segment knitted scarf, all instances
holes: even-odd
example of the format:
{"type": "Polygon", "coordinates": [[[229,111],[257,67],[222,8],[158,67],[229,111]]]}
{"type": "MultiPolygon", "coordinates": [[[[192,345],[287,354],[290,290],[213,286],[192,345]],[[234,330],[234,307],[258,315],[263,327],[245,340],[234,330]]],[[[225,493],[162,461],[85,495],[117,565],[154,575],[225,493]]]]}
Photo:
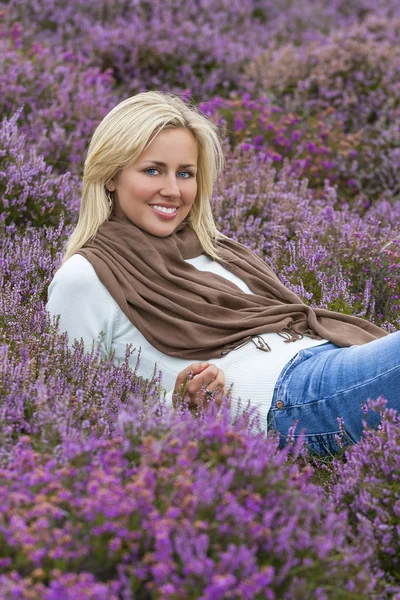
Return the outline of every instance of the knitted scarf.
{"type": "Polygon", "coordinates": [[[292,341],[308,336],[314,339],[326,339],[341,347],[361,345],[388,334],[383,329],[361,318],[306,305],[295,293],[287,289],[267,264],[243,245],[230,239],[224,239],[215,243],[227,263],[221,263],[226,269],[243,280],[254,294],[247,294],[232,282],[217,274],[200,271],[184,260],[202,255],[204,251],[191,225],[184,221],[168,237],[158,237],[142,230],[127,219],[113,216],[101,226],[93,239],[85,244],[77,253],[83,256],[92,264],[98,277],[131,322],[155,348],[168,355],[186,359],[208,359],[220,357],[252,340],[257,334],[275,332],[292,341]]]}

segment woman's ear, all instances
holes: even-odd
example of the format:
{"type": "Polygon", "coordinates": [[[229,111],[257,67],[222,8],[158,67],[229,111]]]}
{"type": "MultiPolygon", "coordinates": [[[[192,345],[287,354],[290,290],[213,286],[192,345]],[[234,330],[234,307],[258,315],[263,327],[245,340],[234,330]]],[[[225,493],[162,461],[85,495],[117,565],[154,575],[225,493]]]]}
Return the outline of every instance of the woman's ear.
{"type": "Polygon", "coordinates": [[[114,192],[116,189],[116,184],[114,179],[110,179],[106,184],[106,189],[111,192],[114,192]]]}

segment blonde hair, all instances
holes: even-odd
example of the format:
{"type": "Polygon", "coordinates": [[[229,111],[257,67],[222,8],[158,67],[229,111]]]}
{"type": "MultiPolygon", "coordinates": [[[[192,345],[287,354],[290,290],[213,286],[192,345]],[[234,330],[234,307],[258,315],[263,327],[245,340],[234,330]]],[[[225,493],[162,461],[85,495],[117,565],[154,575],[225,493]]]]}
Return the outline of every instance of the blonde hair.
{"type": "Polygon", "coordinates": [[[111,179],[117,177],[123,168],[135,162],[151,142],[154,136],[165,128],[187,128],[193,135],[198,145],[197,186],[197,193],[187,219],[196,233],[204,251],[213,258],[226,263],[214,246],[214,242],[228,237],[217,230],[212,213],[210,201],[218,173],[223,169],[225,160],[216,125],[196,108],[174,94],[157,91],[140,93],[121,102],[110,111],[97,127],[90,142],[84,167],[81,206],[77,224],[65,247],[64,262],[80,249],[89,240],[95,236],[99,227],[110,217],[111,211],[108,201],[105,185],[111,179]]]}

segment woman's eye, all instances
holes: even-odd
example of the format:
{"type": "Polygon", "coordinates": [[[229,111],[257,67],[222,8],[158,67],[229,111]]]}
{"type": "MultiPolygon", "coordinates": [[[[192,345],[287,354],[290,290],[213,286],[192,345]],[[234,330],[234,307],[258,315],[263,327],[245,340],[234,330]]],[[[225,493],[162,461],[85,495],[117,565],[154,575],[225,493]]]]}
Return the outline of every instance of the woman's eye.
{"type": "MultiPolygon", "coordinates": [[[[187,176],[183,177],[178,177],[182,179],[187,179],[191,177],[194,177],[194,174],[190,172],[186,171],[181,171],[183,172],[179,172],[179,175],[183,174],[187,176]]],[[[151,172],[158,171],[156,172],[160,171],[156,168],[149,168],[144,171],[144,172],[150,175],[151,175],[155,174],[151,172]]]]}

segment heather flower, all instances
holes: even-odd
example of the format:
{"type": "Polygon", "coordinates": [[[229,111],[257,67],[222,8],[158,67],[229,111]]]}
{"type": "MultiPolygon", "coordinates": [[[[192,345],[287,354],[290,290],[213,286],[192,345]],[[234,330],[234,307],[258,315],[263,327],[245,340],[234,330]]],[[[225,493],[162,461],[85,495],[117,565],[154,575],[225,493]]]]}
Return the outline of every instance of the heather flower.
{"type": "Polygon", "coordinates": [[[305,108],[313,114],[318,114],[323,110],[331,108],[335,110],[337,120],[345,123],[348,132],[357,131],[366,125],[372,123],[383,114],[385,110],[393,105],[393,101],[398,92],[400,63],[400,55],[398,44],[400,32],[400,19],[384,19],[371,16],[362,23],[354,24],[346,28],[336,29],[325,38],[300,47],[291,44],[281,45],[270,49],[263,55],[255,58],[252,64],[248,66],[247,74],[252,83],[254,92],[258,85],[264,90],[268,89],[276,100],[283,101],[293,110],[305,108]]]}
{"type": "Polygon", "coordinates": [[[74,600],[77,598],[84,600],[119,600],[118,591],[120,586],[116,583],[108,584],[96,581],[94,576],[90,573],[70,574],[62,574],[59,569],[55,568],[50,573],[52,579],[47,587],[42,581],[46,576],[45,572],[41,569],[35,569],[30,576],[24,577],[14,572],[9,575],[0,575],[0,589],[1,597],[5,600],[59,600],[61,597],[64,600],[74,600]]]}
{"type": "MultiPolygon", "coordinates": [[[[361,191],[373,202],[377,199],[398,197],[398,147],[400,115],[398,107],[400,72],[400,54],[399,50],[400,22],[398,18],[387,19],[372,15],[364,21],[334,31],[328,36],[299,47],[292,43],[284,45],[273,45],[264,53],[256,58],[247,66],[246,73],[253,94],[267,90],[274,102],[285,106],[285,112],[299,113],[309,121],[322,119],[326,130],[329,154],[328,159],[320,162],[332,184],[338,183],[343,193],[352,198],[361,191]]],[[[307,148],[313,155],[315,146],[308,144],[307,148]]],[[[318,165],[312,167],[317,175],[318,165]]]]}
{"type": "Polygon", "coordinates": [[[366,415],[362,439],[358,444],[346,451],[346,462],[336,461],[335,466],[335,473],[331,489],[331,496],[337,507],[348,509],[350,527],[349,534],[353,539],[362,539],[373,548],[380,566],[400,592],[399,561],[400,554],[399,539],[399,525],[400,509],[398,475],[399,469],[400,425],[399,416],[395,410],[385,408],[386,402],[382,398],[375,401],[370,400],[368,404],[369,411],[366,415]],[[378,413],[381,418],[380,426],[375,430],[368,425],[372,417],[375,422],[378,413]]]}
{"type": "MultiPolygon", "coordinates": [[[[124,362],[116,365],[95,340],[91,349],[69,339],[45,310],[48,286],[58,266],[77,217],[80,184],[78,176],[90,136],[98,122],[118,100],[147,89],[162,89],[199,102],[201,110],[219,125],[227,160],[211,201],[218,228],[262,257],[286,285],[310,304],[365,317],[393,332],[400,327],[399,234],[399,8],[397,0],[371,4],[371,0],[322,2],[218,1],[126,3],[39,0],[0,5],[0,51],[2,55],[0,151],[0,597],[12,600],[173,598],[242,598],[342,600],[400,598],[397,481],[398,416],[385,410],[378,430],[366,429],[361,441],[330,467],[310,457],[292,429],[290,445],[279,451],[277,438],[260,430],[257,414],[250,406],[233,418],[226,404],[191,413],[183,402],[175,411],[165,406],[162,371],[145,380],[138,375],[140,351],[132,368],[132,346],[127,345],[124,362]]],[[[364,418],[377,421],[378,415],[364,406],[364,418]]]]}
{"type": "MultiPolygon", "coordinates": [[[[0,53],[2,57],[2,70],[0,76],[0,103],[2,115],[10,117],[20,108],[17,124],[25,137],[28,147],[33,145],[37,153],[43,156],[56,172],[63,173],[69,170],[78,172],[82,169],[85,150],[94,129],[107,112],[117,103],[117,97],[112,90],[112,78],[109,72],[100,72],[99,69],[88,67],[86,63],[77,57],[37,43],[23,44],[23,48],[16,48],[12,34],[4,33],[2,36],[0,23],[0,53]]],[[[75,194],[79,193],[76,187],[75,194]]]]}
{"type": "Polygon", "coordinates": [[[28,436],[21,437],[10,454],[7,469],[0,471],[4,509],[0,525],[3,556],[14,555],[18,561],[3,566],[3,585],[12,587],[12,578],[18,564],[25,565],[20,575],[32,577],[43,572],[43,580],[51,576],[49,592],[70,579],[73,591],[78,590],[77,573],[85,574],[79,585],[99,586],[99,591],[117,589],[133,596],[147,594],[152,598],[193,597],[214,598],[226,594],[251,598],[261,594],[270,598],[312,597],[315,591],[339,590],[330,598],[343,598],[343,589],[374,598],[381,585],[370,569],[370,552],[358,552],[346,543],[346,519],[321,500],[321,491],[308,481],[311,473],[308,467],[301,469],[288,457],[288,450],[278,451],[278,439],[250,433],[245,417],[230,425],[229,409],[226,404],[218,411],[212,405],[199,420],[183,408],[175,414],[152,401],[144,412],[141,400],[132,398],[125,403],[125,415],[112,439],[63,438],[57,457],[35,451],[28,436]],[[51,574],[56,567],[64,577],[56,584],[51,574]]]}
{"type": "Polygon", "coordinates": [[[30,223],[37,226],[54,224],[58,222],[62,213],[70,219],[75,217],[78,208],[79,180],[68,172],[63,175],[55,175],[51,167],[47,165],[43,157],[37,153],[35,149],[26,146],[26,136],[21,133],[17,125],[22,111],[18,110],[10,119],[4,117],[0,125],[0,155],[2,159],[2,167],[0,173],[0,222],[7,225],[11,224],[20,225],[30,223]]]}
{"type": "Polygon", "coordinates": [[[362,197],[351,206],[339,202],[337,188],[326,182],[323,192],[317,196],[308,187],[307,180],[296,180],[291,174],[290,166],[287,162],[279,170],[254,150],[243,153],[238,147],[230,156],[224,175],[216,189],[213,206],[217,221],[223,233],[241,242],[267,261],[284,283],[310,304],[365,317],[392,330],[398,324],[400,287],[397,275],[399,254],[393,250],[394,244],[382,251],[384,245],[398,236],[397,225],[400,205],[384,201],[378,202],[365,211],[362,197]]]}
{"type": "MultiPolygon", "coordinates": [[[[359,0],[352,10],[341,0],[329,5],[308,0],[278,4],[272,0],[261,3],[255,0],[244,3],[239,0],[229,2],[204,0],[182,4],[178,1],[143,3],[110,3],[105,0],[98,2],[95,7],[80,0],[75,0],[62,6],[48,0],[41,0],[35,3],[5,4],[6,23],[22,23],[17,36],[19,45],[34,42],[59,49],[60,53],[82,57],[91,65],[99,67],[101,71],[112,69],[114,78],[126,94],[161,86],[177,92],[184,92],[201,100],[212,95],[239,89],[252,91],[251,83],[245,73],[246,66],[278,41],[297,44],[326,38],[326,33],[337,27],[344,28],[359,21],[359,17],[371,12],[371,0],[359,0]]],[[[373,5],[372,10],[382,19],[398,14],[397,0],[387,0],[380,6],[373,5]]]]}
{"type": "Polygon", "coordinates": [[[264,160],[280,163],[286,158],[292,176],[300,179],[307,177],[310,187],[320,189],[324,187],[325,180],[335,183],[344,183],[339,166],[342,162],[343,147],[349,144],[352,148],[353,142],[345,132],[342,124],[338,122],[330,109],[321,110],[317,117],[311,114],[305,118],[300,112],[287,112],[277,111],[276,107],[267,95],[250,101],[246,96],[232,93],[229,99],[222,100],[218,97],[199,104],[202,110],[219,124],[227,136],[232,150],[239,145],[242,151],[256,149],[264,160]]]}

